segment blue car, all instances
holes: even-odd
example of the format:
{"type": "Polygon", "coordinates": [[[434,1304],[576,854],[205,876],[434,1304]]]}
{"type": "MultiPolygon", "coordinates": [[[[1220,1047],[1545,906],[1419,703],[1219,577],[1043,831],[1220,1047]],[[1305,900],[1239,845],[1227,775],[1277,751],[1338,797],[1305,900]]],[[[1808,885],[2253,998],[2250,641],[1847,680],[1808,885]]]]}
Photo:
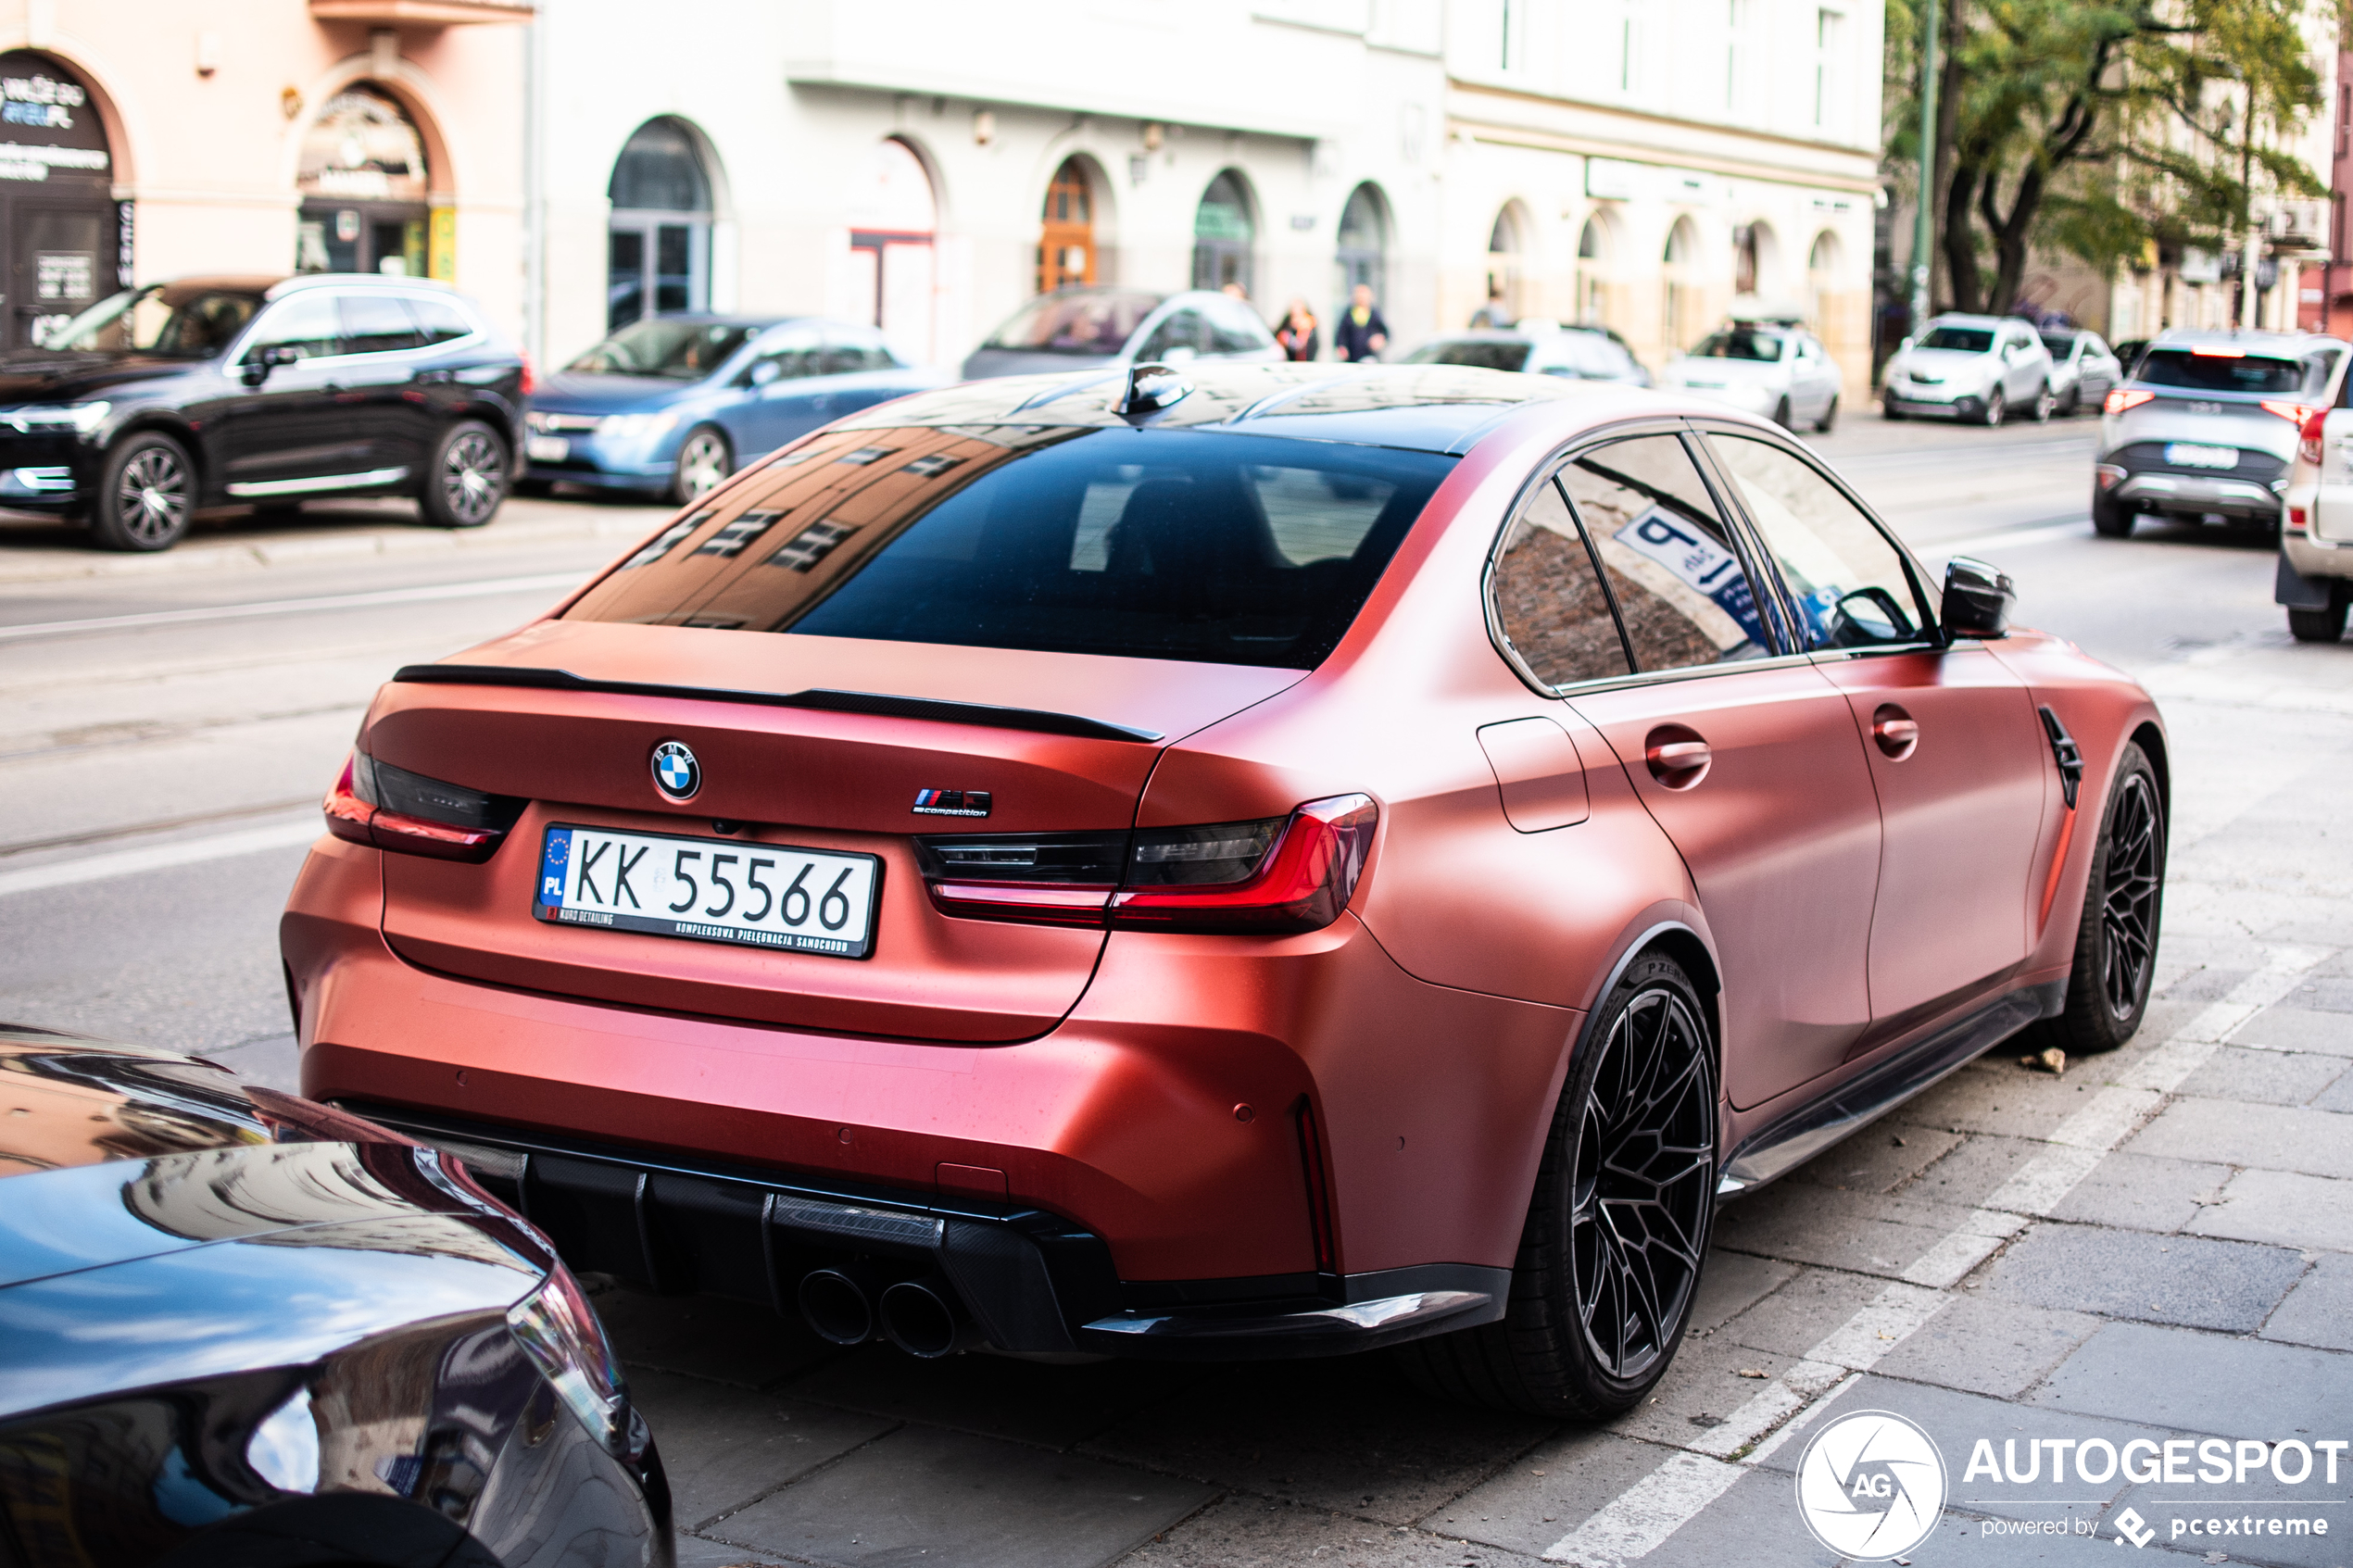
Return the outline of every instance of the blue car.
{"type": "Polygon", "coordinates": [[[558,482],[606,489],[659,493],[683,505],[712,489],[741,465],[832,420],[895,397],[944,384],[946,376],[902,363],[874,328],[807,318],[786,319],[690,314],[644,319],[619,331],[542,383],[531,396],[525,420],[523,486],[541,491],[558,482]]]}

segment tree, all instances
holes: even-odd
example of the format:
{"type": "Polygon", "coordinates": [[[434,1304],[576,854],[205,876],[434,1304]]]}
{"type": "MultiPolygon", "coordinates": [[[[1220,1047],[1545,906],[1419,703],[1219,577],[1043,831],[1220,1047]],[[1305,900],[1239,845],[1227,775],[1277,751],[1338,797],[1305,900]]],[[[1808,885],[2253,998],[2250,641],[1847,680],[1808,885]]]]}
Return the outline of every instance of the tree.
{"type": "MultiPolygon", "coordinates": [[[[1954,308],[2004,310],[2018,297],[2031,253],[2038,246],[2067,251],[2104,269],[2154,240],[2172,245],[2203,242],[2221,249],[2245,228],[2258,184],[2284,194],[2318,194],[2326,187],[2298,161],[2270,144],[2322,105],[2322,90],[2299,21],[2308,0],[1945,0],[1932,198],[1942,205],[1942,248],[1954,308]]],[[[1912,0],[1890,0],[1891,75],[1899,128],[1909,126],[1901,100],[1918,101],[1919,25],[1912,0]]],[[[1898,129],[1890,152],[1906,157],[1918,144],[1915,132],[1898,129]]]]}

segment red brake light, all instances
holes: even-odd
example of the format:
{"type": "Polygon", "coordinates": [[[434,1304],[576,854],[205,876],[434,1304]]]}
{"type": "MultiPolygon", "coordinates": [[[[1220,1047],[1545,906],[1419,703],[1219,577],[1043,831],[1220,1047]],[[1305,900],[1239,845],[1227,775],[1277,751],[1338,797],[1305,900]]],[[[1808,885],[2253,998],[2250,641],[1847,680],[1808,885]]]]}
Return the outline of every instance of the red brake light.
{"type": "Polygon", "coordinates": [[[380,848],[473,863],[488,859],[520,814],[523,802],[451,785],[379,762],[356,748],[322,803],[327,828],[333,836],[380,848]]]}
{"type": "Polygon", "coordinates": [[[2312,414],[2321,411],[2311,406],[2283,400],[2263,400],[2259,405],[2264,411],[2286,420],[2301,429],[2312,414]]]}
{"type": "Polygon", "coordinates": [[[2157,394],[2147,389],[2117,387],[2108,392],[2104,403],[2104,412],[2110,415],[2121,413],[2153,399],[2157,394]]]}
{"type": "Polygon", "coordinates": [[[1349,795],[1306,803],[1283,819],[1110,834],[1073,834],[938,835],[916,840],[930,896],[942,913],[967,918],[1167,931],[1281,934],[1313,931],[1331,923],[1345,909],[1361,876],[1378,822],[1378,808],[1367,796],[1349,795]]]}
{"type": "Polygon", "coordinates": [[[2329,409],[2315,408],[2308,411],[2300,425],[2297,456],[2299,459],[2318,465],[2322,459],[2325,424],[2329,409]]]}
{"type": "Polygon", "coordinates": [[[536,391],[535,371],[528,352],[520,354],[521,365],[521,380],[520,394],[527,398],[536,391]]]}
{"type": "Polygon", "coordinates": [[[1253,875],[1237,883],[1128,887],[1113,896],[1109,922],[1115,927],[1199,932],[1299,933],[1320,929],[1337,919],[1350,899],[1367,859],[1378,821],[1378,808],[1367,796],[1353,794],[1313,801],[1295,809],[1280,837],[1253,875]]]}

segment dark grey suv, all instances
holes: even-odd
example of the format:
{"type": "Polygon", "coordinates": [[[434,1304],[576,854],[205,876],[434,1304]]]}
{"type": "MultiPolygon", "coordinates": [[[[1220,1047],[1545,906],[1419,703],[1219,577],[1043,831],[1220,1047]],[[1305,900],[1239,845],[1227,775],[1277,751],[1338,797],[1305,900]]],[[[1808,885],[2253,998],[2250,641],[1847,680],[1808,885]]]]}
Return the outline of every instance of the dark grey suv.
{"type": "Polygon", "coordinates": [[[2348,345],[2340,339],[2311,334],[2257,332],[2179,331],[2165,332],[2148,345],[2128,378],[2105,399],[2092,510],[2095,530],[2104,536],[2126,537],[2141,513],[2260,528],[2275,527],[2302,424],[2314,409],[2327,405],[2343,370],[2348,345]]]}

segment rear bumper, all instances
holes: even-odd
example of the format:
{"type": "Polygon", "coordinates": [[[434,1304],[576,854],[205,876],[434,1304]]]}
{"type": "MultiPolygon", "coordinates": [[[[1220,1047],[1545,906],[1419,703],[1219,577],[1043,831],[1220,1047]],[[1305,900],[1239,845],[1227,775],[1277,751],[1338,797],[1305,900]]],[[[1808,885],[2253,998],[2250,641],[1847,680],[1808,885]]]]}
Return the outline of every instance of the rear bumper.
{"type": "Polygon", "coordinates": [[[2142,472],[2130,474],[2111,490],[2115,497],[2147,510],[2196,514],[2211,512],[2259,521],[2270,521],[2278,515],[2281,503],[2280,494],[2268,485],[2251,480],[2142,472]]]}
{"type": "Polygon", "coordinates": [[[1352,916],[1313,936],[1262,940],[1115,933],[1085,997],[1051,1032],[1018,1045],[973,1046],[870,1039],[617,1007],[467,982],[404,962],[382,940],[381,853],[328,841],[298,877],[281,935],[299,1001],[303,1089],[420,1133],[466,1143],[576,1265],[665,1288],[788,1301],[799,1268],[845,1252],[965,1283],[959,1258],[988,1251],[1019,1285],[967,1303],[1001,1348],[1086,1348],[1130,1355],[1234,1357],[1339,1353],[1498,1315],[1576,1011],[1425,985],[1402,972],[1352,916]],[[1333,1253],[1320,1269],[1299,1111],[1315,1116],[1333,1253]],[[826,1204],[886,1216],[872,1237],[826,1204]]]}
{"type": "Polygon", "coordinates": [[[2317,580],[2324,584],[2331,580],[2353,579],[2353,544],[2312,539],[2303,534],[2286,533],[2283,535],[2280,571],[2275,587],[2275,602],[2302,608],[2325,608],[2329,601],[2326,587],[2317,590],[2303,588],[2290,579],[2317,580]]]}

